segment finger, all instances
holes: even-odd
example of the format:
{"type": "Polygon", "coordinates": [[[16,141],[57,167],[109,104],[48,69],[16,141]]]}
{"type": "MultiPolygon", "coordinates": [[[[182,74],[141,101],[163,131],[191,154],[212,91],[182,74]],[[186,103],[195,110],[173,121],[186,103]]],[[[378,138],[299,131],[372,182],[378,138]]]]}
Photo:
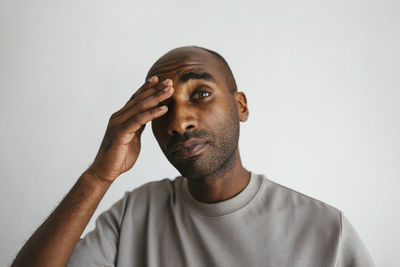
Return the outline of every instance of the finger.
{"type": "Polygon", "coordinates": [[[172,96],[174,91],[174,88],[170,87],[163,88],[165,89],[154,94],[149,96],[127,110],[123,113],[117,118],[115,118],[115,122],[118,123],[124,123],[137,114],[144,112],[147,110],[157,107],[159,104],[172,96]]]}
{"type": "Polygon", "coordinates": [[[128,102],[130,101],[134,98],[139,94],[145,90],[154,86],[155,85],[159,83],[159,80],[158,76],[153,76],[146,80],[146,81],[131,97],[128,102]]]}
{"type": "Polygon", "coordinates": [[[114,113],[112,117],[117,117],[127,109],[131,107],[130,106],[134,105],[135,103],[134,101],[136,97],[144,91],[149,89],[153,87],[159,83],[159,79],[158,76],[152,76],[151,78],[147,79],[145,83],[134,93],[128,101],[121,109],[114,113]]]}
{"type": "Polygon", "coordinates": [[[132,101],[133,105],[131,103],[128,108],[145,99],[152,95],[156,94],[161,91],[168,87],[172,87],[173,83],[171,79],[165,79],[165,80],[152,87],[147,89],[136,95],[134,100],[132,101]]]}
{"type": "Polygon", "coordinates": [[[134,106],[139,102],[144,99],[154,94],[156,94],[160,91],[165,89],[169,86],[172,86],[173,83],[171,79],[165,79],[165,80],[161,82],[156,84],[156,85],[145,88],[142,90],[131,99],[116,115],[119,116],[125,112],[133,106],[134,106]]]}
{"type": "Polygon", "coordinates": [[[131,134],[135,133],[141,129],[145,124],[163,115],[168,111],[168,107],[166,106],[159,106],[161,107],[156,107],[146,111],[138,114],[127,121],[124,126],[123,132],[127,134],[131,134]]]}

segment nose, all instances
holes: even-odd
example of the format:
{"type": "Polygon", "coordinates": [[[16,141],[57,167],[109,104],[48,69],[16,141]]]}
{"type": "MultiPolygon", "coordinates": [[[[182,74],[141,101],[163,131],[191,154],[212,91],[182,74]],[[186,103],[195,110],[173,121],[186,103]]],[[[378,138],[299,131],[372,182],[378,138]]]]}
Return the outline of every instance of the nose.
{"type": "Polygon", "coordinates": [[[192,131],[198,127],[198,125],[193,108],[190,107],[190,104],[184,103],[179,103],[175,102],[174,104],[169,107],[170,122],[168,128],[168,134],[171,135],[183,134],[188,131],[192,131]]]}

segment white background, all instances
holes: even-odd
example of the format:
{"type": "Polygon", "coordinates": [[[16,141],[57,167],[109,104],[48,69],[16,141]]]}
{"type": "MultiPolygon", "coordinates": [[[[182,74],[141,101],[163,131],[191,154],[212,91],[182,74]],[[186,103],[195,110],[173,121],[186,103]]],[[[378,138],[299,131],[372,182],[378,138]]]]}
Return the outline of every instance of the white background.
{"type": "MultiPolygon", "coordinates": [[[[34,1],[0,0],[0,177],[1,229],[0,266],[9,264],[25,241],[48,215],[92,161],[100,144],[109,116],[121,107],[141,84],[148,69],[157,58],[172,48],[183,45],[200,45],[220,52],[230,64],[237,80],[239,90],[246,92],[250,111],[249,121],[241,125],[240,148],[244,165],[250,170],[267,175],[270,179],[321,200],[342,210],[357,230],[378,266],[400,266],[398,240],[400,236],[399,180],[400,168],[400,106],[400,7],[399,1],[343,1],[177,1],[72,1],[38,0],[34,1]]],[[[124,192],[150,181],[178,175],[163,156],[148,126],[143,136],[142,153],[135,167],[117,180],[100,204],[95,217],[122,196],[124,192]]],[[[87,229],[95,227],[93,219],[87,229]]]]}

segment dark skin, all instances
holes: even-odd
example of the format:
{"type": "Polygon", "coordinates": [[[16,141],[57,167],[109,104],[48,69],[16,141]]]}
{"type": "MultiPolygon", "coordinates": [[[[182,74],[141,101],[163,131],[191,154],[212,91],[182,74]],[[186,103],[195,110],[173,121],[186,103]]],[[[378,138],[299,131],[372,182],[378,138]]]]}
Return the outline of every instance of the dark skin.
{"type": "Polygon", "coordinates": [[[166,114],[152,121],[153,132],[162,150],[172,164],[187,178],[190,191],[197,200],[209,203],[222,201],[231,198],[245,188],[249,180],[250,174],[242,165],[237,145],[238,139],[239,121],[246,121],[248,116],[246,98],[243,92],[233,92],[229,89],[221,63],[216,60],[214,56],[203,50],[190,47],[171,51],[155,63],[149,72],[149,76],[156,75],[162,80],[169,79],[173,82],[174,92],[173,96],[166,101],[169,110],[166,114]],[[181,147],[175,154],[174,147],[178,142],[181,147]],[[185,141],[185,134],[192,137],[185,141]],[[232,132],[237,132],[237,136],[232,132]]]}
{"type": "Polygon", "coordinates": [[[153,121],[152,126],[154,134],[162,150],[173,165],[188,178],[190,191],[195,198],[203,202],[219,202],[233,197],[245,188],[249,180],[249,173],[242,166],[237,145],[239,121],[246,121],[248,114],[246,98],[243,93],[230,91],[220,64],[208,53],[197,48],[190,47],[173,50],[162,57],[152,68],[149,73],[151,77],[139,88],[125,105],[111,116],[105,135],[95,159],[90,168],[82,174],[71,190],[53,212],[24,245],[11,266],[65,266],[76,244],[105,193],[116,178],[133,167],[139,155],[141,146],[140,137],[146,123],[153,121]],[[182,79],[182,74],[189,69],[196,73],[210,73],[213,79],[194,78],[182,79]],[[204,94],[206,88],[209,92],[204,94]]]}

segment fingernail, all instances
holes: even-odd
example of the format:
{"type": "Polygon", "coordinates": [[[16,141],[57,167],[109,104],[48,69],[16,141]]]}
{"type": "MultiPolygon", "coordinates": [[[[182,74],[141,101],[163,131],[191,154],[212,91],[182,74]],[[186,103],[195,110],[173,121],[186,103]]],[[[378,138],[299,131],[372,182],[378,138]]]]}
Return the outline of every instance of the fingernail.
{"type": "Polygon", "coordinates": [[[168,79],[167,79],[163,81],[164,86],[165,85],[169,85],[170,84],[170,80],[168,79]]]}
{"type": "Polygon", "coordinates": [[[164,105],[162,106],[160,106],[160,110],[164,111],[165,110],[168,108],[164,105]]]}
{"type": "Polygon", "coordinates": [[[170,91],[171,87],[169,86],[165,88],[162,90],[166,92],[170,91]]]}
{"type": "Polygon", "coordinates": [[[150,82],[153,82],[156,77],[157,76],[153,76],[151,77],[146,81],[150,82]]]}

